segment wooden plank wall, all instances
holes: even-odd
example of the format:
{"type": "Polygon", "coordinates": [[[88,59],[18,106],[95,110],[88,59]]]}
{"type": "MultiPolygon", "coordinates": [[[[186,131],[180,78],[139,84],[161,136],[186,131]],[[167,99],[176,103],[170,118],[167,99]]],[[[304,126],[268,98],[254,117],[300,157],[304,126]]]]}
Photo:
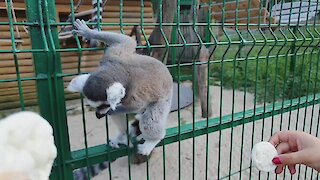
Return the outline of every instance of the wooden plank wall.
{"type": "MultiPolygon", "coordinates": [[[[16,81],[12,82],[4,82],[0,83],[0,110],[15,108],[20,107],[18,85],[16,81]]],[[[16,68],[12,53],[0,53],[0,80],[12,80],[17,79],[16,68]]],[[[123,23],[140,23],[140,0],[131,1],[124,1],[123,14],[123,23]]],[[[18,65],[21,78],[27,78],[34,77],[34,69],[32,57],[32,53],[18,53],[18,65]]],[[[90,72],[95,70],[102,56],[103,52],[92,52],[84,51],[81,60],[81,68],[82,72],[90,72]]],[[[61,59],[63,73],[68,74],[77,73],[78,63],[78,52],[61,52],[61,59]]],[[[103,18],[103,22],[108,23],[119,23],[119,0],[108,0],[106,7],[104,9],[103,18]]],[[[25,105],[37,105],[37,98],[35,84],[35,80],[23,81],[22,84],[23,96],[25,105]]],[[[11,50],[12,47],[10,31],[10,27],[7,25],[0,25],[0,50],[11,50]]],[[[18,49],[31,50],[31,45],[28,33],[24,27],[18,26],[21,42],[17,44],[18,49]]],[[[14,2],[15,13],[17,17],[17,21],[21,22],[26,20],[25,11],[25,5],[22,0],[18,0],[14,2]]],[[[144,6],[144,23],[150,23],[154,22],[152,6],[151,1],[146,0],[144,6]]],[[[56,0],[57,4],[57,17],[67,16],[70,11],[67,1],[60,0],[56,0]]],[[[6,9],[4,2],[0,2],[0,22],[8,22],[8,19],[6,9]]],[[[61,40],[61,48],[63,49],[76,46],[75,40],[73,38],[63,43],[61,40]]],[[[79,11],[83,11],[91,9],[91,1],[85,0],[79,11]]],[[[103,27],[102,30],[120,32],[120,26],[115,26],[111,27],[103,27]]],[[[77,94],[71,94],[66,92],[66,99],[73,99],[80,96],[77,94]]],[[[123,29],[126,34],[131,33],[132,26],[124,26],[123,29]]],[[[145,28],[147,35],[151,34],[153,27],[147,27],[145,28]]],[[[65,85],[66,86],[72,77],[64,77],[65,85]]],[[[17,31],[14,31],[15,39],[19,39],[17,31]]],[[[88,45],[83,44],[83,48],[88,45]]]]}
{"type": "MultiPolygon", "coordinates": [[[[212,19],[216,22],[221,22],[222,20],[222,12],[223,8],[225,11],[224,15],[225,21],[223,21],[227,24],[232,25],[237,24],[246,25],[247,23],[252,24],[258,24],[260,20],[260,24],[265,24],[269,23],[269,13],[265,6],[260,11],[260,0],[253,0],[251,1],[250,10],[250,22],[248,22],[248,13],[249,1],[243,0],[238,1],[238,5],[236,1],[229,1],[225,3],[225,7],[222,5],[224,5],[222,1],[218,0],[218,1],[212,3],[212,19]],[[236,9],[237,11],[237,20],[236,17],[236,9]]],[[[207,0],[200,0],[202,1],[200,2],[205,4],[210,2],[207,0]]],[[[237,28],[241,29],[245,29],[248,27],[244,26],[240,26],[237,28]]],[[[275,23],[275,18],[271,18],[271,23],[275,23]]],[[[252,29],[258,28],[255,26],[251,26],[251,30],[252,29]]],[[[234,26],[227,26],[230,28],[234,29],[234,26]]],[[[208,9],[207,5],[204,9],[208,9]]],[[[261,4],[264,5],[266,4],[261,4]]]]}

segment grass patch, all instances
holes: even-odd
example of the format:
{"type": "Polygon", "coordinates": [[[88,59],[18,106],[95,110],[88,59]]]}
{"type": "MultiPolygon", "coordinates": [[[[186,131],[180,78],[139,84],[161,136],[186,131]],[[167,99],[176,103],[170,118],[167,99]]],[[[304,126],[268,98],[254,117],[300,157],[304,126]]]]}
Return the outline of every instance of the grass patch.
{"type": "Polygon", "coordinates": [[[316,92],[320,92],[319,74],[319,56],[317,44],[320,39],[312,40],[310,33],[305,31],[301,31],[296,34],[297,38],[295,42],[291,31],[285,31],[286,38],[279,31],[273,35],[269,33],[266,35],[261,33],[254,36],[257,39],[255,40],[248,34],[243,42],[239,36],[229,39],[225,36],[222,42],[242,42],[234,45],[218,45],[213,57],[214,63],[211,68],[211,76],[216,78],[220,81],[222,86],[229,88],[243,90],[254,93],[258,102],[270,102],[281,99],[289,99],[312,94],[316,92]],[[261,43],[252,44],[259,41],[261,43]],[[302,34],[306,36],[304,38],[302,34]]]}

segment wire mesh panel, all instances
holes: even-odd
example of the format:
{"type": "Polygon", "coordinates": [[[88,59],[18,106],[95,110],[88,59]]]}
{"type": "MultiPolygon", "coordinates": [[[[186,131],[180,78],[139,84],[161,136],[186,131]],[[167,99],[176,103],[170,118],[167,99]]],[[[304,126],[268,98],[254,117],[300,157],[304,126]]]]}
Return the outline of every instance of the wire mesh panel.
{"type": "Polygon", "coordinates": [[[318,136],[319,130],[320,97],[319,74],[319,0],[306,1],[240,0],[156,0],[93,0],[65,1],[39,0],[17,1],[4,0],[0,5],[0,114],[4,116],[16,111],[27,110],[37,111],[50,122],[54,129],[55,142],[58,148],[58,155],[53,168],[51,179],[294,179],[319,179],[316,171],[301,165],[295,175],[291,175],[288,170],[279,175],[272,173],[263,173],[254,168],[250,160],[252,146],[258,142],[268,140],[272,134],[280,130],[299,130],[318,136]],[[108,117],[97,120],[94,110],[88,106],[82,95],[78,93],[71,93],[65,90],[71,79],[80,74],[90,73],[96,70],[108,45],[86,40],[72,32],[75,19],[84,19],[91,28],[101,31],[110,31],[129,35],[138,42],[137,53],[152,56],[166,64],[171,73],[175,83],[172,110],[168,118],[166,136],[153,151],[149,157],[144,157],[137,154],[137,141],[133,138],[128,138],[133,142],[133,146],[122,145],[118,148],[111,148],[107,142],[118,134],[117,123],[122,120],[129,127],[134,118],[132,114],[124,115],[121,120],[108,117]]]}

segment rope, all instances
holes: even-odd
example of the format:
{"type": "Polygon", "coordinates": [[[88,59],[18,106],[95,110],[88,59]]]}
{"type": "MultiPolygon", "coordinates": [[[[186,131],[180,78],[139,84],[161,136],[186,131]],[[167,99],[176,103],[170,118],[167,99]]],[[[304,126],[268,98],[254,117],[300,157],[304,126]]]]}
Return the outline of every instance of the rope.
{"type": "MultiPolygon", "coordinates": [[[[13,1],[11,0],[10,0],[10,4],[12,8],[11,9],[13,17],[15,23],[17,23],[17,19],[15,14],[15,10],[13,5],[13,1]]],[[[18,26],[16,25],[15,24],[15,29],[17,33],[17,38],[21,39],[21,37],[18,26]]],[[[8,7],[7,1],[6,3],[6,9],[9,10],[8,7]]]]}
{"type": "MultiPolygon", "coordinates": [[[[79,0],[77,4],[74,9],[74,12],[77,12],[79,9],[82,3],[82,0],[79,0]]],[[[71,14],[72,14],[71,12],[68,16],[68,20],[67,18],[66,22],[70,22],[71,18],[71,14]]],[[[61,27],[61,30],[60,29],[59,34],[61,33],[62,30],[63,31],[66,27],[68,25],[61,27]]]]}
{"type": "MultiPolygon", "coordinates": [[[[79,10],[77,9],[79,9],[81,4],[82,4],[82,0],[79,0],[74,10],[75,12],[79,10]]],[[[68,20],[67,18],[66,22],[70,22],[71,20],[71,14],[72,14],[71,12],[68,16],[68,20]]],[[[63,26],[59,32],[59,34],[67,27],[65,26],[63,26]]],[[[105,6],[107,2],[107,0],[105,0],[102,5],[102,7],[106,7],[105,6]]],[[[89,21],[90,23],[90,20],[89,21]]]]}

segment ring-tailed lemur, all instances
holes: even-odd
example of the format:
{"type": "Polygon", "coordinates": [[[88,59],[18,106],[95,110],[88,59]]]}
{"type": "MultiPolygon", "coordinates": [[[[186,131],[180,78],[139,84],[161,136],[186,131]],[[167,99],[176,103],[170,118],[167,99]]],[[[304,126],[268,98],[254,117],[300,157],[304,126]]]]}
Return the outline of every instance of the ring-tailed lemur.
{"type": "MultiPolygon", "coordinates": [[[[87,99],[90,105],[97,108],[97,114],[103,114],[113,115],[129,113],[137,113],[136,119],[139,119],[139,126],[141,133],[137,139],[143,138],[145,142],[137,146],[139,154],[145,155],[149,155],[155,146],[164,138],[165,134],[166,123],[170,110],[173,87],[173,81],[170,73],[166,66],[157,60],[149,56],[136,54],[136,42],[128,36],[111,32],[104,32],[93,30],[88,28],[84,21],[76,20],[75,25],[76,29],[74,31],[78,34],[88,39],[96,39],[104,42],[109,46],[105,52],[104,56],[100,63],[100,65],[96,71],[88,75],[81,75],[73,79],[68,86],[68,90],[72,92],[81,92],[87,99]],[[106,108],[99,108],[103,106],[106,108]]],[[[109,145],[116,147],[120,144],[126,144],[127,138],[125,131],[122,131],[119,136],[109,142],[109,145]]],[[[127,129],[122,127],[120,129],[127,129]]]]}

